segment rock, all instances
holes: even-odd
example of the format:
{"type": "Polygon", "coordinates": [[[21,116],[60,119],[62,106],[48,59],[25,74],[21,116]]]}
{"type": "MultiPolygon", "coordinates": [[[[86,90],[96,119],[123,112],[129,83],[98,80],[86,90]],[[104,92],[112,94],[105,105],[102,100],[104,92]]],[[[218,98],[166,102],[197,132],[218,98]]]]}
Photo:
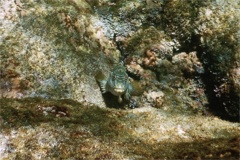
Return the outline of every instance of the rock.
{"type": "Polygon", "coordinates": [[[144,96],[146,96],[148,100],[150,100],[151,103],[153,103],[155,107],[159,107],[158,108],[162,106],[164,99],[163,101],[164,96],[164,93],[160,91],[153,91],[149,93],[145,93],[146,95],[144,96]]]}
{"type": "MultiPolygon", "coordinates": [[[[197,115],[188,116],[183,114],[174,114],[151,107],[144,107],[131,110],[125,110],[102,108],[86,105],[70,100],[49,100],[37,98],[29,98],[20,100],[6,99],[1,99],[0,116],[0,125],[1,129],[0,138],[0,156],[4,159],[48,159],[61,158],[66,159],[70,158],[77,159],[128,159],[132,158],[153,159],[182,159],[187,157],[193,159],[199,158],[206,159],[237,159],[239,155],[239,141],[240,131],[239,124],[229,122],[213,117],[208,117],[197,115]]],[[[163,95],[159,92],[149,93],[154,96],[163,95]]]]}
{"type": "Polygon", "coordinates": [[[197,74],[202,74],[204,73],[204,69],[202,64],[198,58],[196,52],[192,52],[188,54],[184,52],[182,53],[180,53],[172,57],[172,63],[177,65],[182,72],[186,74],[188,76],[193,76],[197,74]]]}
{"type": "MultiPolygon", "coordinates": [[[[129,72],[133,75],[133,78],[138,77],[145,85],[145,89],[146,93],[158,92],[162,92],[165,96],[159,99],[159,105],[155,105],[157,100],[153,100],[149,96],[145,95],[139,96],[146,101],[150,102],[151,106],[158,107],[162,106],[161,108],[175,112],[187,111],[201,112],[206,110],[205,106],[208,102],[206,96],[204,92],[204,86],[202,80],[199,78],[194,78],[198,76],[198,77],[204,73],[204,69],[200,61],[197,56],[197,52],[184,53],[174,54],[173,51],[179,45],[168,39],[166,35],[161,32],[157,31],[155,27],[150,27],[144,31],[140,31],[134,35],[128,40],[128,44],[126,47],[126,52],[132,51],[128,56],[126,60],[127,68],[129,72]],[[191,77],[195,80],[190,80],[191,77]]],[[[145,105],[143,100],[143,105],[145,105]]]]}
{"type": "Polygon", "coordinates": [[[238,9],[239,5],[235,0],[230,3],[224,3],[215,5],[211,5],[204,8],[200,9],[199,14],[199,18],[196,22],[198,26],[197,27],[196,32],[199,36],[200,42],[204,52],[201,56],[201,60],[203,61],[206,72],[204,79],[207,87],[207,91],[206,91],[209,96],[210,107],[215,113],[223,118],[228,119],[235,121],[239,121],[239,114],[238,116],[239,108],[239,85],[236,80],[232,74],[234,74],[234,70],[238,70],[240,67],[238,62],[240,61],[239,54],[239,32],[240,28],[239,25],[240,19],[239,17],[240,13],[238,9]]]}
{"type": "Polygon", "coordinates": [[[32,2],[17,4],[12,1],[7,1],[0,9],[3,14],[0,18],[3,26],[0,31],[1,35],[1,74],[3,74],[1,81],[1,86],[2,96],[9,98],[35,97],[52,98],[70,98],[78,101],[96,104],[105,107],[100,90],[94,78],[95,73],[100,69],[105,72],[109,72],[111,65],[106,64],[107,57],[111,57],[104,54],[101,47],[105,48],[105,54],[111,50],[112,53],[117,52],[110,45],[108,40],[101,34],[101,30],[93,27],[95,22],[92,17],[86,10],[82,10],[80,15],[76,8],[74,8],[75,0],[64,5],[58,2],[54,8],[52,3],[47,4],[32,2]],[[71,8],[71,13],[67,10],[63,7],[71,8]],[[92,55],[98,55],[97,57],[92,55]]]}
{"type": "Polygon", "coordinates": [[[235,1],[228,2],[226,1],[214,1],[210,2],[202,1],[188,2],[186,3],[182,1],[168,1],[164,6],[165,12],[162,17],[164,26],[163,26],[165,33],[173,39],[175,39],[180,43],[183,50],[197,51],[197,55],[205,70],[205,72],[202,77],[203,81],[206,86],[206,91],[211,110],[223,118],[235,121],[239,121],[239,116],[234,113],[239,113],[239,91],[239,85],[235,84],[236,81],[232,79],[231,73],[233,68],[238,70],[239,66],[239,33],[240,27],[239,23],[240,19],[239,4],[235,1]],[[214,90],[220,90],[221,86],[229,86],[226,88],[231,88],[230,90],[221,92],[215,92],[214,90]]]}
{"type": "Polygon", "coordinates": [[[239,124],[222,120],[238,121],[239,85],[239,17],[238,3],[233,1],[219,5],[219,1],[156,1],[152,0],[142,1],[137,0],[129,1],[88,0],[36,1],[2,0],[0,4],[0,90],[1,94],[0,105],[0,157],[4,159],[120,159],[239,159],[239,124]],[[118,105],[117,98],[109,94],[101,94],[100,88],[95,79],[95,75],[100,71],[107,74],[120,60],[121,56],[113,40],[113,33],[117,33],[117,41],[121,42],[125,59],[125,65],[132,84],[136,89],[129,102],[118,105]]]}

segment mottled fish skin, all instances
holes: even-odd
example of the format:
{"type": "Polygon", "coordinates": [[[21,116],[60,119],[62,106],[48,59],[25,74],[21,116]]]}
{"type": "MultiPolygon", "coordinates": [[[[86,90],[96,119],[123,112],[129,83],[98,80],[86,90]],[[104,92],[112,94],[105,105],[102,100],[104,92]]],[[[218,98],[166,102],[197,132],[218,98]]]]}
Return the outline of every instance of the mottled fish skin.
{"type": "MultiPolygon", "coordinates": [[[[133,90],[133,88],[129,80],[129,78],[126,72],[126,71],[125,67],[121,64],[118,65],[114,67],[114,68],[108,77],[102,78],[98,78],[97,80],[99,81],[102,92],[103,93],[107,92],[111,92],[113,95],[118,96],[118,102],[121,103],[122,101],[122,97],[120,96],[124,95],[124,98],[129,101],[131,93],[133,90]]],[[[99,75],[98,77],[100,77],[99,75]]]]}

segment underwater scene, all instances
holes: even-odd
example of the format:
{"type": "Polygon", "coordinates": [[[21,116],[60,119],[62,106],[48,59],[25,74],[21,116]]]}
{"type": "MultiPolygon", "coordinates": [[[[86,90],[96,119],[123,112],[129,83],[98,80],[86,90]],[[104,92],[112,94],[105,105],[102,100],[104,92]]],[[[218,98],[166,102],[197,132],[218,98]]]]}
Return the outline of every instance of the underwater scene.
{"type": "Polygon", "coordinates": [[[91,160],[136,160],[140,159],[173,160],[187,159],[192,160],[236,160],[240,158],[240,15],[240,1],[235,0],[82,0],[0,0],[0,160],[40,160],[65,159],[78,160],[82,159],[91,160]]]}

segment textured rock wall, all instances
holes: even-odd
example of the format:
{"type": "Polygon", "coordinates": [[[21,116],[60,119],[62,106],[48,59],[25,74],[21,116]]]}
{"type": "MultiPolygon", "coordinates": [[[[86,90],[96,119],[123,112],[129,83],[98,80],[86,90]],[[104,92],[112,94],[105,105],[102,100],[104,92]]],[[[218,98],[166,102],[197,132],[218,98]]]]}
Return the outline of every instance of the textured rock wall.
{"type": "Polygon", "coordinates": [[[109,66],[103,53],[104,49],[115,50],[101,32],[102,31],[93,26],[95,22],[93,15],[89,13],[91,8],[85,3],[75,4],[78,2],[66,1],[62,1],[58,3],[49,1],[45,3],[36,2],[4,1],[1,4],[1,79],[1,96],[11,98],[33,97],[54,98],[70,98],[79,101],[97,104],[100,106],[105,106],[103,102],[101,94],[97,84],[94,78],[95,73],[100,69],[104,71],[109,71],[109,66]]]}
{"type": "Polygon", "coordinates": [[[140,0],[122,1],[95,0],[47,0],[37,1],[1,0],[0,6],[0,158],[11,159],[64,159],[68,158],[83,159],[239,159],[239,123],[233,123],[222,120],[218,117],[233,121],[239,121],[239,87],[240,83],[239,60],[239,29],[239,2],[234,0],[228,1],[220,0],[212,1],[140,0]],[[119,62],[120,54],[113,40],[113,33],[117,33],[117,40],[124,47],[125,64],[130,79],[135,89],[130,102],[118,103],[117,98],[109,93],[101,94],[100,89],[95,79],[96,72],[103,71],[106,75],[119,62]]]}

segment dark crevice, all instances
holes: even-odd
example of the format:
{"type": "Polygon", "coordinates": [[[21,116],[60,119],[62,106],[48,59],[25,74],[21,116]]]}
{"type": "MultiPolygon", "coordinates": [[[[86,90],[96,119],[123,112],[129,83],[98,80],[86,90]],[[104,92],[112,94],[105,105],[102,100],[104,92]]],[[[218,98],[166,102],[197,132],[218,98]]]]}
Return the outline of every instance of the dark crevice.
{"type": "MultiPolygon", "coordinates": [[[[188,53],[192,51],[197,51],[197,55],[204,68],[204,72],[200,74],[196,73],[198,75],[188,75],[188,73],[184,73],[185,78],[193,78],[196,80],[200,80],[204,83],[202,84],[205,88],[205,93],[207,97],[209,104],[205,107],[208,107],[209,111],[213,114],[220,117],[222,119],[234,122],[239,122],[239,113],[240,101],[238,93],[235,92],[234,84],[230,78],[227,72],[230,72],[231,66],[229,66],[233,63],[229,63],[226,59],[227,62],[221,61],[218,60],[215,53],[216,51],[209,51],[210,49],[205,46],[201,46],[200,37],[201,36],[192,34],[190,43],[181,44],[182,48],[178,49],[178,53],[182,52],[186,52],[188,53]],[[223,66],[227,68],[224,69],[220,68],[217,66],[223,66]],[[227,64],[224,66],[223,63],[227,64]]],[[[224,51],[220,51],[219,55],[223,54],[225,57],[228,56],[224,51]]],[[[231,56],[229,61],[234,62],[231,56]]],[[[234,46],[225,46],[228,48],[232,48],[234,46]]]]}
{"type": "Polygon", "coordinates": [[[226,74],[228,73],[220,72],[218,67],[216,69],[217,63],[222,63],[220,62],[216,62],[216,58],[213,53],[208,51],[209,50],[207,47],[203,47],[199,45],[200,43],[200,37],[196,36],[192,38],[192,45],[189,45],[196,47],[197,55],[199,59],[203,65],[204,69],[204,74],[201,74],[201,78],[205,86],[205,93],[208,99],[209,105],[208,105],[210,110],[214,115],[218,116],[222,119],[234,122],[238,122],[239,120],[239,98],[238,94],[234,91],[234,86],[233,82],[229,79],[230,77],[226,74]]]}

